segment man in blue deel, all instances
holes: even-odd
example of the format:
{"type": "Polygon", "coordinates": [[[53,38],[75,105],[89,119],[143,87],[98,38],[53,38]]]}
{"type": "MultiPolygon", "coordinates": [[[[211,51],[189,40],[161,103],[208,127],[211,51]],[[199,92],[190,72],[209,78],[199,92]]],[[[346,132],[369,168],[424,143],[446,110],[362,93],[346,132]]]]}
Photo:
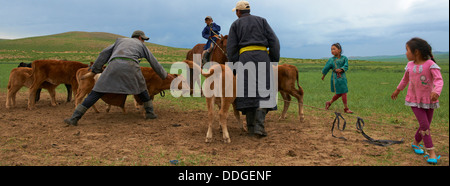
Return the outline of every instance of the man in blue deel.
{"type": "Polygon", "coordinates": [[[213,20],[211,16],[207,16],[205,19],[205,23],[207,24],[203,30],[202,33],[202,37],[208,40],[205,46],[204,45],[204,50],[202,54],[202,64],[204,64],[209,61],[210,55],[215,43],[219,37],[221,28],[220,26],[213,22],[213,20]]]}

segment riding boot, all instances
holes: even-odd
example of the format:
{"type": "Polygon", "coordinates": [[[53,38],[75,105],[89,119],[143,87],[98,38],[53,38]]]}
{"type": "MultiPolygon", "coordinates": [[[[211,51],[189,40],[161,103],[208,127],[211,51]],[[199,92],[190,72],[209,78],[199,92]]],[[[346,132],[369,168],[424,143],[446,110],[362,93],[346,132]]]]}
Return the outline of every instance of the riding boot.
{"type": "Polygon", "coordinates": [[[86,112],[89,109],[87,108],[81,104],[79,104],[75,109],[75,110],[72,116],[70,117],[72,118],[66,119],[64,121],[65,123],[70,125],[77,126],[77,123],[86,112]]]}
{"type": "Polygon", "coordinates": [[[254,110],[250,111],[247,111],[246,114],[246,118],[248,134],[249,136],[253,136],[254,135],[255,121],[255,115],[256,111],[254,110]]]}
{"type": "Polygon", "coordinates": [[[145,119],[156,119],[157,117],[157,116],[154,112],[152,101],[151,99],[150,101],[144,102],[144,108],[146,113],[145,114],[145,119]]]}
{"type": "Polygon", "coordinates": [[[267,134],[264,128],[265,118],[267,113],[267,109],[263,108],[257,108],[255,114],[255,122],[254,133],[260,137],[264,137],[268,135],[267,134]]]}
{"type": "Polygon", "coordinates": [[[203,56],[202,61],[202,65],[206,64],[208,61],[209,63],[210,53],[209,51],[206,51],[203,56]]]}

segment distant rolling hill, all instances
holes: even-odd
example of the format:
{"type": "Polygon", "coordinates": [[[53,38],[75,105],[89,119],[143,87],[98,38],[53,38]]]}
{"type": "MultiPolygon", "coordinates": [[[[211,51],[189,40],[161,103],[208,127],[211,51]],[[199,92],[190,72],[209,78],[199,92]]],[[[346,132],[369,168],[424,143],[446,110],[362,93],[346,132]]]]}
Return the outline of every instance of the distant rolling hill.
{"type": "MultiPolygon", "coordinates": [[[[71,60],[85,62],[95,61],[101,51],[108,46],[114,43],[117,38],[123,38],[124,36],[101,32],[66,32],[66,33],[44,36],[10,40],[0,40],[0,62],[30,62],[39,59],[58,59],[71,60]]],[[[185,49],[169,47],[146,42],[146,45],[159,61],[164,62],[172,62],[184,60],[188,49],[185,49]]]]}
{"type": "MultiPolygon", "coordinates": [[[[349,57],[350,60],[361,60],[370,61],[389,62],[407,62],[407,59],[405,54],[401,54],[403,55],[382,56],[378,56],[360,57],[349,57]]],[[[433,52],[434,57],[437,61],[438,63],[442,62],[443,63],[449,63],[449,52],[433,52]]]]}
{"type": "MultiPolygon", "coordinates": [[[[125,36],[102,32],[67,32],[53,35],[26,38],[20,39],[0,39],[0,62],[30,62],[39,59],[59,59],[86,62],[95,61],[101,51],[106,47],[114,43],[117,38],[121,38],[125,36]]],[[[146,42],[147,46],[150,50],[160,62],[176,62],[184,60],[188,49],[169,47],[146,42]]],[[[350,60],[356,60],[384,62],[406,62],[407,60],[404,54],[403,55],[385,56],[357,57],[349,57],[350,60]]],[[[449,63],[449,52],[435,52],[434,54],[439,63],[449,63]]],[[[305,60],[301,59],[296,59],[282,58],[282,62],[291,61],[294,63],[305,60]]],[[[323,60],[311,60],[314,61],[325,61],[323,60]]],[[[196,42],[191,45],[194,46],[196,42]]]]}

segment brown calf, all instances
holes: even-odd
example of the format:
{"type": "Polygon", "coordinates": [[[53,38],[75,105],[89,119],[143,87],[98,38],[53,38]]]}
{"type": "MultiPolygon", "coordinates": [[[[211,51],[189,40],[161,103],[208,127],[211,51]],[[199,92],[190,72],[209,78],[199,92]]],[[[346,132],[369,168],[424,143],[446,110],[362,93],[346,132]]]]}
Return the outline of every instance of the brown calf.
{"type": "MultiPolygon", "coordinates": [[[[65,84],[67,92],[67,102],[70,102],[72,99],[72,89],[70,84],[65,84]]],[[[20,67],[27,67],[31,69],[32,67],[32,63],[26,63],[22,62],[17,66],[20,67]]],[[[38,102],[40,98],[40,95],[41,89],[38,89],[36,96],[36,102],[38,102]]]]}
{"type": "Polygon", "coordinates": [[[54,85],[65,84],[70,84],[72,87],[72,92],[76,95],[78,87],[78,83],[76,79],[76,73],[78,69],[88,67],[88,65],[83,63],[74,61],[52,60],[37,60],[32,62],[32,72],[33,82],[30,88],[29,92],[28,109],[35,109],[35,100],[36,92],[42,83],[46,81],[54,85]]]}
{"type": "Polygon", "coordinates": [[[287,64],[282,64],[284,65],[278,65],[278,90],[282,96],[284,101],[284,107],[281,115],[279,119],[285,119],[286,117],[286,113],[290,105],[291,99],[291,95],[295,97],[298,101],[298,110],[300,123],[304,121],[303,102],[304,92],[302,88],[299,84],[298,74],[298,70],[295,66],[287,64]],[[297,85],[298,89],[294,86],[297,85]]]}
{"type": "MultiPolygon", "coordinates": [[[[141,67],[141,70],[146,82],[147,88],[151,99],[153,100],[155,95],[165,90],[169,90],[171,85],[172,81],[167,79],[164,80],[160,78],[152,68],[148,67],[141,67]]],[[[93,79],[96,77],[85,78],[87,79],[82,79],[83,76],[88,73],[88,68],[83,69],[79,69],[77,73],[77,79],[79,83],[78,92],[76,96],[76,105],[80,104],[85,96],[90,92],[91,92],[95,84],[96,80],[93,79]]],[[[108,104],[107,113],[109,110],[111,105],[117,106],[122,108],[124,112],[126,112],[124,107],[127,95],[119,94],[105,94],[101,99],[108,104]]],[[[134,96],[136,108],[139,105],[143,105],[138,96],[134,96]]],[[[179,89],[183,89],[181,82],[178,86],[179,89]]],[[[95,111],[98,112],[98,110],[94,107],[95,111]]],[[[173,74],[177,77],[179,75],[173,74]]]]}
{"type": "MultiPolygon", "coordinates": [[[[291,102],[291,96],[294,96],[298,101],[298,108],[299,118],[300,122],[304,122],[305,118],[304,114],[303,103],[304,92],[302,87],[299,84],[299,75],[297,67],[292,65],[286,64],[278,65],[278,67],[274,66],[274,70],[278,69],[278,90],[282,96],[284,101],[284,107],[281,115],[279,119],[286,119],[286,114],[291,102]]],[[[192,69],[194,62],[187,60],[183,61],[188,64],[188,66],[192,69]]]]}
{"type": "MultiPolygon", "coordinates": [[[[290,104],[291,97],[289,96],[291,95],[297,98],[298,102],[299,112],[299,116],[300,122],[304,122],[303,105],[303,90],[298,81],[298,69],[292,65],[285,64],[283,65],[279,65],[278,74],[279,72],[278,79],[279,84],[278,88],[285,102],[282,116],[279,119],[286,118],[286,113],[288,108],[290,104]],[[297,80],[298,89],[295,88],[295,81],[297,80]]],[[[226,54],[227,52],[227,45],[228,35],[222,37],[216,41],[216,45],[211,54],[212,57],[211,60],[220,64],[223,64],[228,61],[226,54]]],[[[197,46],[192,49],[193,53],[199,53],[195,51],[197,46]]],[[[194,55],[188,53],[188,57],[194,55]]]]}
{"type": "MultiPolygon", "coordinates": [[[[236,85],[236,77],[234,76],[232,71],[229,67],[222,64],[218,64],[211,67],[208,73],[204,73],[201,71],[202,75],[207,78],[205,81],[206,85],[210,85],[210,91],[214,90],[214,86],[218,86],[213,83],[213,78],[208,78],[217,73],[221,72],[221,77],[220,78],[222,85],[221,91],[222,95],[219,97],[214,96],[209,90],[202,92],[206,95],[206,100],[208,112],[208,129],[205,142],[206,141],[207,143],[212,142],[213,131],[212,133],[212,125],[214,121],[214,104],[218,105],[220,109],[219,112],[219,123],[222,131],[223,137],[223,142],[227,143],[231,143],[231,141],[227,126],[227,119],[230,105],[233,105],[233,110],[239,126],[244,130],[246,130],[246,126],[244,126],[240,119],[240,114],[237,110],[234,102],[236,98],[236,89],[234,88],[236,85]],[[232,97],[226,96],[226,90],[233,90],[232,97]],[[233,79],[232,84],[226,84],[225,79],[233,79]]],[[[201,68],[195,64],[191,61],[185,60],[184,62],[191,66],[191,64],[196,68],[201,68]]]]}
{"type": "MultiPolygon", "coordinates": [[[[96,77],[87,78],[82,80],[82,77],[89,72],[89,68],[82,68],[77,70],[76,77],[78,85],[77,94],[76,92],[75,99],[75,106],[76,106],[82,102],[84,97],[89,93],[90,93],[94,86],[96,81],[96,77]]],[[[96,113],[99,113],[98,109],[93,104],[93,108],[96,113]]]]}
{"type": "MultiPolygon", "coordinates": [[[[7,88],[8,90],[7,94],[6,107],[8,109],[16,106],[16,102],[15,100],[17,92],[24,86],[28,88],[30,88],[33,82],[32,75],[31,77],[32,71],[32,69],[27,67],[19,67],[11,70],[11,71],[7,88]]],[[[51,101],[52,105],[56,105],[55,93],[55,89],[58,85],[53,85],[47,82],[43,82],[39,88],[42,88],[47,89],[51,97],[51,101]]]]}

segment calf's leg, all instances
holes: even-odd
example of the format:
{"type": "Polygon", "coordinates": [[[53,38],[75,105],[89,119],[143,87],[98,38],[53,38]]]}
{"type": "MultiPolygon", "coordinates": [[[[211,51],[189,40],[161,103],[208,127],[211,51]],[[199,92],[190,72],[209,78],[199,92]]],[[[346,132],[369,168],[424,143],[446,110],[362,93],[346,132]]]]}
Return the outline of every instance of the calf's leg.
{"type": "Polygon", "coordinates": [[[212,129],[212,124],[214,120],[214,97],[210,97],[212,98],[206,98],[208,113],[208,129],[205,142],[209,143],[212,142],[212,138],[213,134],[212,129]]]}
{"type": "Polygon", "coordinates": [[[291,96],[287,93],[282,91],[280,91],[280,93],[282,96],[284,101],[284,105],[282,113],[280,117],[279,116],[279,120],[288,118],[286,117],[287,111],[290,105],[291,100],[291,96]]]}
{"type": "Polygon", "coordinates": [[[219,113],[219,122],[222,129],[223,137],[223,142],[226,143],[231,143],[231,141],[227,127],[227,120],[229,108],[231,104],[227,98],[221,98],[222,100],[222,106],[219,113]]]}

